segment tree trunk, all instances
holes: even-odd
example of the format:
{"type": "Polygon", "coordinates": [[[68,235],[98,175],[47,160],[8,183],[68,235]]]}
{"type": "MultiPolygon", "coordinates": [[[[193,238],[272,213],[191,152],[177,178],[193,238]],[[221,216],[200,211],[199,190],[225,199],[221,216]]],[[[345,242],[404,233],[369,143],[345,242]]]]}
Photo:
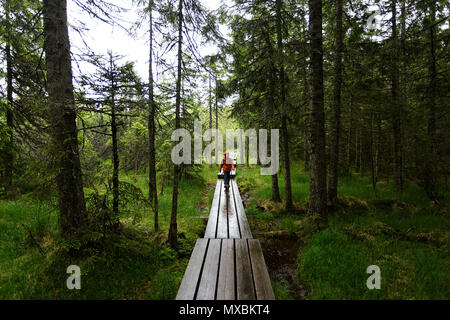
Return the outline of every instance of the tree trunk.
{"type": "Polygon", "coordinates": [[[376,173],[376,159],[377,155],[376,144],[375,131],[375,127],[374,123],[375,121],[374,116],[375,118],[375,114],[374,110],[372,110],[371,115],[371,120],[370,147],[371,165],[371,169],[372,187],[375,192],[377,180],[376,173]]]}
{"type": "Polygon", "coordinates": [[[430,46],[428,66],[429,79],[428,98],[428,119],[427,123],[428,141],[428,154],[426,159],[425,186],[425,190],[428,196],[432,200],[437,200],[438,196],[436,186],[436,172],[437,156],[436,147],[437,143],[436,134],[436,101],[435,103],[437,74],[436,67],[435,31],[436,1],[434,0],[430,0],[429,36],[430,46]]]}
{"type": "Polygon", "coordinates": [[[279,191],[278,178],[278,174],[275,174],[271,176],[272,178],[272,201],[277,202],[281,202],[280,192],[279,191]]]}
{"type": "MultiPolygon", "coordinates": [[[[309,141],[309,116],[308,116],[310,111],[309,109],[310,103],[306,104],[305,105],[303,117],[303,128],[302,132],[303,136],[303,141],[304,163],[304,168],[305,172],[309,172],[309,160],[310,156],[309,141]]],[[[307,74],[306,69],[303,74],[304,92],[304,101],[309,101],[310,99],[309,95],[308,94],[308,85],[307,74]]]]}
{"type": "Polygon", "coordinates": [[[111,120],[112,142],[113,164],[113,177],[112,181],[113,185],[113,206],[114,220],[118,218],[119,209],[118,211],[119,202],[119,165],[118,146],[117,131],[116,116],[114,99],[114,93],[112,97],[111,114],[111,120]]]}
{"type": "Polygon", "coordinates": [[[211,80],[211,76],[210,74],[208,78],[209,84],[209,91],[208,89],[209,95],[208,103],[209,107],[209,128],[212,129],[212,89],[211,80]]]}
{"type": "Polygon", "coordinates": [[[277,42],[278,53],[281,61],[281,64],[279,68],[280,99],[281,121],[281,136],[282,142],[283,164],[284,171],[285,193],[285,207],[286,211],[292,211],[293,207],[291,183],[289,149],[288,125],[287,122],[286,97],[285,86],[285,79],[283,43],[281,10],[282,8],[282,0],[276,0],[277,42]]]}
{"type": "MultiPolygon", "coordinates": [[[[217,86],[217,77],[215,77],[215,129],[218,130],[218,98],[217,93],[218,95],[217,86]]],[[[219,156],[218,153],[218,139],[216,139],[215,157],[216,164],[219,156]]]]}
{"type": "Polygon", "coordinates": [[[118,223],[119,207],[119,167],[118,144],[117,133],[116,112],[115,97],[116,85],[114,77],[114,71],[113,58],[110,52],[110,63],[111,85],[111,106],[111,125],[112,143],[113,165],[112,190],[113,188],[113,213],[112,222],[114,225],[116,228],[118,223]]]}
{"type": "MultiPolygon", "coordinates": [[[[264,35],[267,47],[269,52],[270,62],[269,69],[270,67],[270,75],[268,80],[268,84],[266,83],[267,88],[268,92],[267,98],[269,102],[269,105],[273,106],[274,119],[270,123],[271,126],[276,126],[278,118],[275,118],[276,112],[280,113],[281,109],[276,107],[275,95],[276,95],[275,89],[277,85],[278,80],[276,76],[277,74],[276,70],[274,52],[272,44],[270,35],[267,30],[264,35]]],[[[278,174],[276,173],[272,175],[272,200],[276,202],[281,202],[281,197],[279,191],[278,178],[278,174]]],[[[270,140],[272,137],[269,132],[270,140]]]]}
{"type": "Polygon", "coordinates": [[[349,104],[349,125],[348,130],[347,151],[347,165],[346,163],[347,169],[347,176],[351,176],[352,171],[351,144],[352,140],[353,124],[353,116],[352,99],[352,95],[350,91],[349,104]]]}
{"type": "MultiPolygon", "coordinates": [[[[272,175],[272,201],[277,202],[281,202],[281,198],[279,189],[278,178],[278,174],[276,173],[272,175]]],[[[271,143],[272,135],[269,132],[270,140],[270,145],[271,143]]]]}
{"type": "MultiPolygon", "coordinates": [[[[211,76],[210,74],[208,78],[209,82],[209,97],[208,101],[209,107],[209,128],[212,129],[212,91],[211,80],[211,76]]],[[[211,169],[212,165],[212,161],[210,161],[209,166],[211,169]]],[[[210,156],[212,157],[211,153],[210,156]]]]}
{"type": "Polygon", "coordinates": [[[70,49],[67,20],[67,8],[65,0],[44,0],[43,6],[44,28],[44,46],[47,75],[47,88],[54,142],[55,154],[57,165],[57,181],[59,200],[59,224],[64,235],[74,234],[87,226],[87,217],[78,147],[75,104],[73,91],[70,49]]]}
{"type": "Polygon", "coordinates": [[[309,21],[311,48],[310,47],[311,63],[311,103],[310,126],[310,189],[308,214],[318,214],[324,217],[327,211],[326,169],[325,154],[325,130],[324,125],[325,121],[324,108],[323,73],[323,55],[322,32],[322,0],[309,0],[309,21]]]}
{"type": "Polygon", "coordinates": [[[401,104],[398,91],[399,85],[398,55],[397,32],[396,7],[396,0],[391,0],[391,9],[392,17],[391,21],[392,25],[392,46],[393,50],[392,59],[392,104],[393,102],[392,110],[393,126],[394,148],[394,187],[397,192],[403,192],[403,166],[402,161],[401,120],[401,104]]]}
{"type": "Polygon", "coordinates": [[[14,122],[13,117],[13,103],[14,105],[13,96],[13,79],[12,64],[13,64],[11,51],[10,40],[11,29],[10,12],[10,7],[9,0],[7,0],[4,7],[6,19],[6,33],[7,41],[5,50],[6,52],[6,62],[7,97],[8,106],[5,113],[6,119],[6,123],[9,131],[8,134],[8,140],[6,144],[6,150],[4,158],[6,163],[5,164],[4,179],[6,190],[8,190],[11,188],[13,176],[14,166],[14,155],[13,126],[14,122]]]}
{"type": "Polygon", "coordinates": [[[360,174],[361,170],[360,155],[359,157],[361,145],[360,129],[361,128],[357,127],[355,129],[355,172],[360,174]]]}
{"type": "Polygon", "coordinates": [[[363,162],[362,153],[363,155],[363,139],[364,135],[363,128],[361,128],[360,144],[359,153],[359,161],[360,173],[363,173],[365,168],[363,162]]]}
{"type": "MultiPolygon", "coordinates": [[[[261,166],[261,160],[260,162],[259,152],[256,153],[256,158],[257,166],[261,166]]],[[[256,129],[257,136],[256,137],[257,145],[259,146],[260,141],[259,138],[259,129],[260,128],[256,129]]]]}
{"type": "Polygon", "coordinates": [[[247,135],[245,138],[245,147],[246,163],[246,167],[249,168],[249,138],[247,135]]]}
{"type": "MultiPolygon", "coordinates": [[[[406,0],[401,0],[401,59],[400,84],[401,88],[400,92],[401,98],[401,111],[400,118],[402,122],[404,118],[408,118],[404,114],[408,111],[407,104],[407,71],[408,59],[406,51],[406,39],[407,35],[406,24],[406,0]]],[[[407,146],[406,139],[407,132],[408,126],[401,125],[401,143],[402,147],[401,151],[402,167],[402,184],[404,184],[404,179],[405,175],[404,171],[405,163],[407,159],[404,155],[404,147],[402,146],[407,146]]]]}
{"type": "Polygon", "coordinates": [[[342,78],[342,63],[343,41],[342,26],[343,4],[343,0],[336,0],[336,27],[335,32],[336,44],[336,48],[334,66],[334,78],[333,107],[331,123],[331,128],[330,159],[329,181],[328,190],[328,199],[333,203],[337,200],[338,178],[339,147],[340,133],[341,94],[342,78]]]}
{"type": "MultiPolygon", "coordinates": [[[[178,53],[177,57],[178,61],[177,71],[176,92],[175,129],[180,129],[180,114],[181,95],[182,61],[182,49],[183,17],[183,0],[179,0],[178,25],[178,53]]],[[[169,242],[172,248],[176,248],[178,243],[177,230],[177,213],[178,193],[178,189],[180,165],[174,164],[173,190],[172,199],[172,203],[171,220],[168,238],[169,238],[169,242]]]]}
{"type": "Polygon", "coordinates": [[[156,165],[155,142],[155,127],[156,105],[154,101],[153,76],[152,68],[153,54],[153,22],[152,17],[153,1],[149,1],[149,54],[149,105],[148,127],[149,141],[149,198],[154,214],[154,229],[157,233],[159,229],[158,218],[158,196],[156,180],[156,165]]]}
{"type": "Polygon", "coordinates": [[[375,167],[376,181],[378,181],[378,178],[381,170],[380,169],[379,163],[381,162],[379,161],[380,155],[380,150],[381,130],[381,116],[379,112],[376,115],[376,139],[375,150],[376,154],[375,161],[375,167]]]}
{"type": "Polygon", "coordinates": [[[218,129],[218,98],[217,81],[217,77],[215,77],[215,128],[218,129]]]}

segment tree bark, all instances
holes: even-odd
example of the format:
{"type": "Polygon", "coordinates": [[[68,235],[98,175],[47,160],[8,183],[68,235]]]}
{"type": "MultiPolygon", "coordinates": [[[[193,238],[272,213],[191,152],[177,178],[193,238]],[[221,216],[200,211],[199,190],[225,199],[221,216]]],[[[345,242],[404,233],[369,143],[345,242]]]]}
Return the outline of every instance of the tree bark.
{"type": "MultiPolygon", "coordinates": [[[[177,57],[178,61],[177,71],[176,92],[176,99],[175,122],[175,129],[180,129],[180,113],[181,95],[182,61],[182,49],[183,17],[183,0],[179,0],[178,25],[178,53],[177,57]]],[[[180,166],[174,163],[173,191],[172,196],[172,203],[171,220],[168,238],[169,238],[169,242],[172,248],[176,248],[178,243],[177,228],[177,214],[178,192],[179,176],[180,166]]]]}
{"type": "MultiPolygon", "coordinates": [[[[281,202],[281,198],[279,188],[278,178],[278,174],[276,173],[272,175],[272,201],[277,202],[281,202]]],[[[271,141],[272,137],[271,134],[269,133],[270,139],[271,141]]]]}
{"type": "Polygon", "coordinates": [[[280,192],[279,191],[278,178],[278,174],[275,174],[271,176],[272,178],[272,201],[277,202],[281,202],[280,192]]]}
{"type": "Polygon", "coordinates": [[[336,201],[338,192],[338,172],[339,152],[340,130],[341,102],[342,71],[342,63],[343,41],[342,27],[343,5],[343,0],[336,0],[336,17],[335,38],[336,43],[334,67],[334,78],[333,107],[331,123],[331,127],[330,160],[329,180],[328,189],[328,199],[333,203],[336,201]]]}
{"type": "Polygon", "coordinates": [[[156,164],[155,141],[155,127],[156,105],[154,101],[153,73],[152,69],[153,57],[153,17],[152,13],[153,5],[153,1],[150,0],[148,9],[149,17],[149,86],[148,90],[149,98],[148,105],[149,109],[148,124],[149,146],[148,144],[149,152],[149,198],[154,214],[154,229],[157,233],[159,229],[158,218],[158,196],[156,178],[156,164]]]}
{"type": "Polygon", "coordinates": [[[322,31],[322,0],[309,0],[309,26],[310,30],[311,80],[311,102],[310,125],[310,189],[308,214],[318,214],[324,217],[327,211],[326,169],[325,154],[325,130],[324,125],[325,121],[324,108],[323,73],[323,54],[322,31]]]}
{"type": "Polygon", "coordinates": [[[53,131],[55,154],[57,165],[57,181],[59,200],[59,224],[64,235],[74,234],[87,226],[87,217],[78,147],[75,104],[73,91],[70,49],[67,21],[67,8],[65,0],[44,0],[43,5],[44,27],[44,46],[47,75],[47,84],[48,100],[50,108],[50,119],[53,131]]]}

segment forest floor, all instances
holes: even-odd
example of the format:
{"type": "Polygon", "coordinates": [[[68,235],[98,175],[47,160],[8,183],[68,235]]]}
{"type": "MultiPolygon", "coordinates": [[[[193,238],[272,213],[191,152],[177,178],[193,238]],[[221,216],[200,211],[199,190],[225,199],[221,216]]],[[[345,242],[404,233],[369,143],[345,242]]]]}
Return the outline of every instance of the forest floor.
{"type": "MultiPolygon", "coordinates": [[[[254,237],[260,240],[277,299],[449,299],[450,235],[449,192],[442,192],[443,198],[439,206],[430,203],[421,188],[409,181],[403,195],[396,194],[388,181],[380,180],[374,193],[368,176],[355,174],[350,178],[341,179],[339,204],[335,208],[331,207],[327,226],[319,225],[314,218],[306,215],[306,204],[308,197],[308,178],[300,163],[292,165],[292,185],[295,212],[284,212],[282,203],[271,202],[271,176],[260,176],[258,167],[238,169],[237,180],[254,237]],[[381,270],[381,290],[369,290],[366,286],[366,267],[377,264],[381,270]]],[[[178,224],[180,241],[178,251],[172,250],[167,244],[167,235],[170,218],[172,189],[167,185],[159,199],[160,233],[153,233],[153,213],[143,201],[123,200],[121,210],[121,233],[116,235],[100,235],[101,240],[86,248],[76,257],[69,257],[66,249],[75,244],[63,241],[58,233],[56,205],[50,201],[40,201],[28,193],[15,201],[0,200],[0,299],[174,299],[196,240],[203,235],[214,191],[217,168],[204,166],[198,177],[183,180],[180,185],[178,224]],[[68,290],[66,286],[66,268],[72,264],[79,265],[82,273],[82,290],[68,290]]],[[[146,174],[132,175],[121,175],[120,179],[139,188],[145,196],[148,191],[146,174]]],[[[280,192],[283,198],[284,184],[280,173],[280,192]]],[[[86,189],[87,196],[93,190],[86,189]]]]}
{"type": "MultiPolygon", "coordinates": [[[[295,164],[292,173],[292,187],[295,212],[285,212],[282,203],[271,202],[271,176],[261,176],[257,168],[241,170],[238,180],[252,231],[261,242],[277,299],[450,299],[450,274],[450,249],[449,244],[450,236],[449,191],[440,190],[443,197],[439,206],[430,202],[422,189],[409,180],[402,195],[394,192],[392,184],[385,180],[379,181],[374,192],[372,188],[370,176],[357,174],[341,179],[338,204],[333,208],[329,203],[329,218],[326,226],[321,225],[312,217],[306,215],[309,181],[299,164],[295,164]],[[370,274],[365,273],[369,265],[378,265],[381,271],[381,289],[369,290],[365,284],[370,274]]],[[[280,193],[283,198],[284,189],[283,175],[279,174],[280,193]]]]}

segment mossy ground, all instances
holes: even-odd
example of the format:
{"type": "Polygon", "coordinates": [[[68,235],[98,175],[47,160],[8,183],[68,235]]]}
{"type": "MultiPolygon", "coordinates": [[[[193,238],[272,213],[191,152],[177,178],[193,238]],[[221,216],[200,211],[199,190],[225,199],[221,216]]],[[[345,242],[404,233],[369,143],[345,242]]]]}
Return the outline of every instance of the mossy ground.
{"type": "MultiPolygon", "coordinates": [[[[285,212],[282,203],[271,202],[271,176],[261,176],[257,167],[239,169],[237,179],[254,236],[262,241],[267,264],[272,267],[271,274],[274,289],[277,299],[449,299],[449,238],[450,222],[448,210],[449,193],[442,189],[443,199],[439,206],[431,204],[421,189],[412,182],[408,182],[405,192],[400,195],[393,191],[392,183],[382,180],[378,183],[376,191],[372,190],[369,176],[355,174],[350,178],[341,178],[339,204],[330,210],[328,222],[324,224],[306,215],[309,181],[300,163],[292,165],[292,186],[295,208],[294,212],[285,212]],[[381,290],[368,290],[366,286],[366,267],[374,264],[380,266],[382,281],[381,290]],[[283,243],[291,249],[283,252],[286,260],[272,261],[272,243],[278,249],[283,243]],[[296,281],[288,281],[281,274],[290,274],[296,281]],[[295,272],[286,272],[286,264],[291,268],[295,272]]],[[[77,257],[69,256],[64,249],[65,244],[58,231],[56,205],[50,201],[39,201],[27,195],[16,201],[0,201],[0,299],[174,299],[196,239],[202,236],[205,228],[203,217],[208,215],[214,191],[217,168],[204,166],[198,177],[183,180],[180,185],[178,224],[180,241],[178,250],[171,249],[166,242],[170,216],[172,189],[167,185],[159,199],[159,214],[160,233],[154,233],[153,213],[146,203],[129,201],[121,207],[121,233],[105,236],[98,244],[85,248],[77,257]],[[66,268],[72,264],[80,265],[82,275],[82,290],[67,290],[66,285],[66,268]]],[[[146,175],[123,175],[120,180],[131,183],[140,189],[144,195],[149,191],[146,175]]],[[[281,172],[279,179],[282,197],[284,186],[281,172]]]]}

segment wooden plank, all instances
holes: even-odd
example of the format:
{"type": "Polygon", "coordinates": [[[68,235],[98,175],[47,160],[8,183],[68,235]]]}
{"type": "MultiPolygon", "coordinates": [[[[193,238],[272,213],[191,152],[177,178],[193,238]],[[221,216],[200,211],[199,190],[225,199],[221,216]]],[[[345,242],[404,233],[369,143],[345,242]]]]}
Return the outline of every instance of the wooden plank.
{"type": "Polygon", "coordinates": [[[236,212],[236,207],[233,195],[232,190],[230,190],[229,204],[228,209],[228,222],[229,238],[241,238],[240,230],[239,226],[238,219],[236,212]]]}
{"type": "Polygon", "coordinates": [[[193,300],[199,278],[205,255],[208,242],[208,239],[201,238],[203,239],[197,239],[197,241],[194,248],[186,270],[180,286],[176,298],[178,300],[193,300]]]}
{"type": "Polygon", "coordinates": [[[220,207],[218,216],[217,233],[215,238],[228,238],[228,214],[227,212],[228,208],[227,199],[227,195],[229,198],[229,191],[228,193],[225,191],[224,184],[222,184],[222,188],[220,200],[220,207]]]}
{"type": "Polygon", "coordinates": [[[275,298],[272,287],[271,282],[260,244],[259,240],[253,239],[247,239],[248,243],[251,261],[253,275],[257,300],[274,300],[275,298]]]}
{"type": "Polygon", "coordinates": [[[196,298],[198,300],[214,300],[215,298],[216,286],[218,273],[220,252],[221,250],[221,239],[210,239],[208,248],[202,272],[198,290],[196,298]]]}
{"type": "Polygon", "coordinates": [[[252,235],[250,227],[246,216],[245,211],[236,181],[235,180],[231,180],[231,189],[233,192],[234,199],[235,203],[236,212],[238,219],[240,231],[241,238],[253,238],[252,235]]]}
{"type": "Polygon", "coordinates": [[[255,300],[255,293],[253,283],[252,272],[250,263],[248,247],[246,239],[235,239],[236,267],[236,274],[237,296],[237,300],[255,300]]]}
{"type": "Polygon", "coordinates": [[[207,225],[205,232],[205,238],[215,238],[216,236],[217,221],[220,202],[220,194],[222,187],[222,180],[218,180],[216,184],[216,187],[213,200],[212,203],[207,225]]]}
{"type": "Polygon", "coordinates": [[[219,275],[217,289],[217,300],[235,300],[235,272],[234,267],[235,263],[234,256],[234,243],[233,239],[222,239],[222,247],[220,260],[219,275]]]}

